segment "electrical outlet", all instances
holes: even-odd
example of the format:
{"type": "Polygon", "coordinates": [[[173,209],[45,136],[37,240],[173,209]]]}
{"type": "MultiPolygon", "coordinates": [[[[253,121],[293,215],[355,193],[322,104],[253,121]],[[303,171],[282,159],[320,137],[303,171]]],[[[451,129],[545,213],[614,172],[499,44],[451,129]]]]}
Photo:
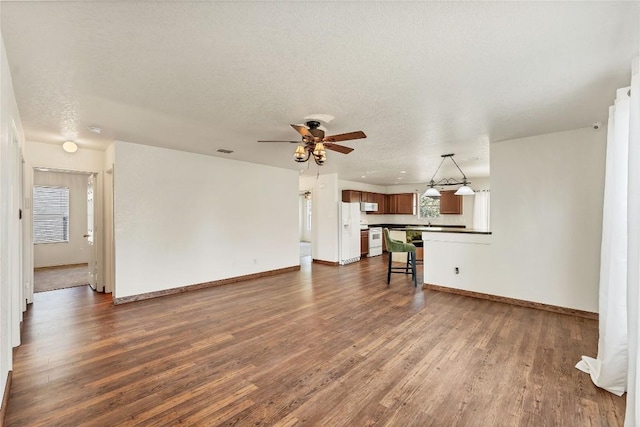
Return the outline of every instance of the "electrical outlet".
{"type": "Polygon", "coordinates": [[[457,267],[455,267],[455,274],[459,274],[459,268],[457,267]]]}
{"type": "Polygon", "coordinates": [[[253,260],[253,264],[256,265],[257,264],[257,260],[255,257],[253,260]]]}

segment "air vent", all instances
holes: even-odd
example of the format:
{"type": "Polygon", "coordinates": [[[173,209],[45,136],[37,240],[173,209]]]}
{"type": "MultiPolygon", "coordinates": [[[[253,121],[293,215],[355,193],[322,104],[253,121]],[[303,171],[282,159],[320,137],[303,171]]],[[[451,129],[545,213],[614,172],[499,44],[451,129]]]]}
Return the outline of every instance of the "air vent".
{"type": "Polygon", "coordinates": [[[234,152],[233,150],[223,149],[218,149],[217,152],[226,154],[230,154],[234,152]]]}

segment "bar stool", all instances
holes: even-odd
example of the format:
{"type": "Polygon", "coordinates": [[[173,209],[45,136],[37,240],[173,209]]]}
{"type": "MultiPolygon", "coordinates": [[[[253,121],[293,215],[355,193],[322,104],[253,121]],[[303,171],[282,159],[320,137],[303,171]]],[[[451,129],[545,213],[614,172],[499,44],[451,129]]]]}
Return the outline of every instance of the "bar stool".
{"type": "Polygon", "coordinates": [[[389,253],[389,257],[387,279],[387,283],[389,286],[392,273],[411,274],[414,283],[414,287],[417,287],[416,260],[416,246],[412,244],[392,239],[390,237],[388,228],[384,228],[383,233],[387,249],[389,253]],[[398,252],[407,253],[407,264],[403,267],[392,267],[392,256],[394,252],[398,252]]]}

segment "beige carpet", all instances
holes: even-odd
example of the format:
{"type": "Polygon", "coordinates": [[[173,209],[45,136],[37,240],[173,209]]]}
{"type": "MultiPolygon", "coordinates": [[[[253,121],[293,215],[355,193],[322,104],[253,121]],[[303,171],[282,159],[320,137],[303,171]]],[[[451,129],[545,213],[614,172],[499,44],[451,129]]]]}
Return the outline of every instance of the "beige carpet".
{"type": "Polygon", "coordinates": [[[39,268],[34,269],[34,292],[41,292],[78,286],[87,285],[89,282],[88,264],[78,264],[74,265],[39,268]]]}

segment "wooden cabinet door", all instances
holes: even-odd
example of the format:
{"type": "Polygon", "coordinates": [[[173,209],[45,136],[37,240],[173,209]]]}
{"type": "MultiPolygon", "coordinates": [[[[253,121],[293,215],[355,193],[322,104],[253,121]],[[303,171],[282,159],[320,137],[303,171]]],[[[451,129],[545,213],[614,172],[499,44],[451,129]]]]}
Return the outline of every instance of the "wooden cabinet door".
{"type": "Polygon", "coordinates": [[[415,193],[404,193],[402,194],[397,194],[395,198],[396,207],[394,213],[398,214],[415,215],[415,193]]]}
{"type": "Polygon", "coordinates": [[[441,191],[440,202],[440,214],[462,214],[462,196],[454,195],[455,191],[441,191]]]}
{"type": "Polygon", "coordinates": [[[395,194],[387,194],[386,197],[386,213],[391,214],[396,214],[397,204],[397,195],[395,194]]]}
{"type": "Polygon", "coordinates": [[[360,191],[350,190],[343,190],[342,193],[342,202],[351,203],[360,203],[361,201],[361,193],[360,191]]]}
{"type": "Polygon", "coordinates": [[[369,251],[369,231],[367,230],[361,230],[361,256],[365,256],[369,251]]]}
{"type": "Polygon", "coordinates": [[[372,193],[368,192],[361,192],[361,201],[364,202],[372,202],[372,193]]]}
{"type": "Polygon", "coordinates": [[[385,195],[380,193],[373,193],[374,197],[374,202],[378,204],[378,211],[372,213],[378,214],[382,214],[386,213],[386,210],[385,195]]]}

